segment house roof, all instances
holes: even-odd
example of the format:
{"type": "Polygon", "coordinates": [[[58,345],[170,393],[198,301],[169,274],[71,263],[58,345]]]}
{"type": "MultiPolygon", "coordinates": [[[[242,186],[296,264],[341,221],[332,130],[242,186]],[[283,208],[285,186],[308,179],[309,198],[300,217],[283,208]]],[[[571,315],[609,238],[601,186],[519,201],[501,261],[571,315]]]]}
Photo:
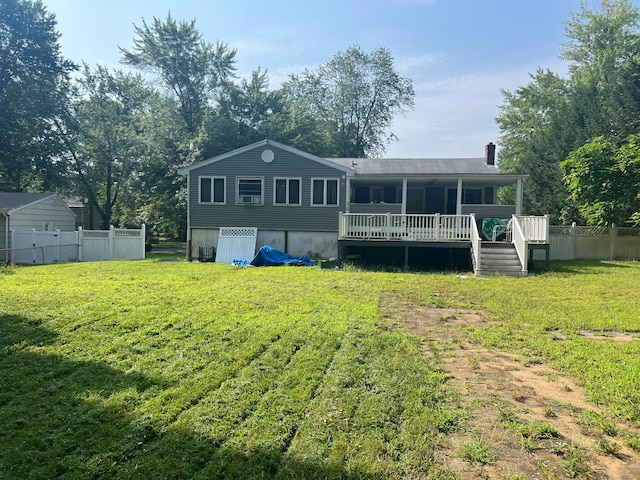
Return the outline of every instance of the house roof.
{"type": "Polygon", "coordinates": [[[49,197],[56,195],[55,193],[40,193],[10,192],[0,192],[0,213],[10,214],[17,210],[31,205],[49,197]]]}
{"type": "Polygon", "coordinates": [[[495,166],[488,165],[484,157],[472,158],[324,158],[315,156],[272,140],[264,140],[241,148],[191,165],[178,170],[179,175],[186,175],[193,170],[234,156],[261,147],[273,146],[331,167],[339,169],[350,176],[361,177],[404,177],[408,176],[419,177],[468,177],[478,180],[492,178],[491,184],[507,184],[529,176],[521,174],[501,174],[495,166]]]}
{"type": "Polygon", "coordinates": [[[255,143],[218,156],[213,157],[186,167],[178,169],[178,174],[183,175],[187,175],[193,170],[252,150],[258,148],[271,146],[294,154],[299,156],[339,170],[343,172],[347,175],[354,175],[355,172],[348,166],[344,166],[338,163],[330,161],[327,159],[310,154],[286,145],[270,140],[266,139],[255,143]]]}
{"type": "Polygon", "coordinates": [[[436,175],[440,176],[461,175],[501,175],[495,166],[487,165],[485,158],[337,158],[328,160],[352,168],[358,176],[371,176],[382,175],[386,176],[403,175],[436,175]]]}

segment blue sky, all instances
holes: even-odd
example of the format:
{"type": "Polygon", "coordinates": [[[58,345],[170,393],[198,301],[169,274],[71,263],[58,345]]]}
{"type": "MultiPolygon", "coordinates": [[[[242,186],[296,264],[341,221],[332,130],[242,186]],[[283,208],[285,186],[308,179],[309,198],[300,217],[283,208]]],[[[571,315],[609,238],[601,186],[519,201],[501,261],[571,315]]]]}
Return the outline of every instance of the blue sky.
{"type": "MultiPolygon", "coordinates": [[[[88,0],[42,0],[49,12],[56,14],[63,56],[73,60],[119,68],[120,47],[131,48],[134,32],[133,24],[139,25],[156,17],[164,20],[169,12],[178,20],[196,20],[196,26],[207,42],[214,43],[219,40],[237,49],[238,76],[246,76],[259,66],[267,70],[274,89],[289,75],[328,61],[335,53],[357,43],[368,52],[384,46],[392,52],[399,72],[413,81],[416,92],[415,109],[403,117],[398,115],[391,130],[400,138],[387,146],[386,157],[475,157],[484,155],[484,146],[488,141],[499,142],[499,129],[495,122],[502,99],[500,89],[513,90],[528,83],[530,74],[540,67],[563,73],[567,66],[558,58],[564,39],[564,22],[580,8],[580,0],[328,0],[308,2],[303,0],[183,0],[179,2],[164,0],[111,0],[107,2],[88,0]]],[[[588,5],[596,9],[600,0],[588,0],[588,5]]]]}

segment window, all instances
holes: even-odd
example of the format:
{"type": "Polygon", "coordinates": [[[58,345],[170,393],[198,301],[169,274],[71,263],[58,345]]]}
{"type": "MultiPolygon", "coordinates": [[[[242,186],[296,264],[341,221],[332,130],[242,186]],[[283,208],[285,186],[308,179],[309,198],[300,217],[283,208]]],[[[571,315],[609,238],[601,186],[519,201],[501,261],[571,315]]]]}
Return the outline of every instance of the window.
{"type": "Polygon", "coordinates": [[[315,206],[328,205],[338,205],[339,201],[338,196],[338,179],[312,179],[312,200],[311,204],[315,206]]]}
{"type": "Polygon", "coordinates": [[[263,178],[259,177],[237,177],[237,198],[236,202],[239,204],[263,204],[263,178]]]}
{"type": "Polygon", "coordinates": [[[301,179],[297,178],[274,178],[274,205],[301,205],[301,179]]]}
{"type": "Polygon", "coordinates": [[[199,203],[208,204],[225,204],[225,177],[199,177],[199,203]]]}

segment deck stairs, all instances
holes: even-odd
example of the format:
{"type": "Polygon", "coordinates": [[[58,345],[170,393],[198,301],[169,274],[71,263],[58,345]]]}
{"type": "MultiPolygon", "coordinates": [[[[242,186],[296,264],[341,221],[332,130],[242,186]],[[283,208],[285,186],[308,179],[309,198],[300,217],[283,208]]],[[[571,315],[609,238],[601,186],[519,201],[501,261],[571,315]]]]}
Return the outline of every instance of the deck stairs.
{"type": "Polygon", "coordinates": [[[481,275],[527,276],[526,268],[524,271],[514,245],[508,242],[482,242],[480,253],[480,270],[476,270],[476,274],[481,275]]]}

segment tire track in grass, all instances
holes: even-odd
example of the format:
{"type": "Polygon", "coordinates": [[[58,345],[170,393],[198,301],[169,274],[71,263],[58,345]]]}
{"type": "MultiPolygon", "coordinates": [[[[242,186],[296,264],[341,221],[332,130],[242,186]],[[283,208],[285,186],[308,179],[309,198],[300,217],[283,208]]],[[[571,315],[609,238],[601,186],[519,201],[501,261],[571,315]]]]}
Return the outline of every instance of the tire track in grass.
{"type": "MultiPolygon", "coordinates": [[[[309,400],[302,414],[303,418],[306,416],[310,406],[318,394],[324,384],[328,372],[334,363],[337,352],[341,349],[343,340],[346,330],[345,330],[337,341],[322,371],[319,376],[319,381],[313,386],[309,396],[309,400]]],[[[284,454],[288,451],[298,431],[300,424],[297,424],[294,430],[292,430],[283,450],[284,454]]]]}
{"type": "Polygon", "coordinates": [[[229,363],[221,365],[217,362],[215,370],[208,368],[189,378],[181,381],[165,390],[159,395],[150,400],[146,409],[150,411],[164,411],[160,405],[164,404],[170,408],[164,409],[165,415],[161,417],[162,424],[158,426],[164,429],[168,425],[176,421],[181,414],[199,403],[214,390],[220,388],[223,383],[238,377],[243,370],[249,367],[268,351],[269,348],[281,338],[281,333],[275,333],[263,340],[258,342],[250,347],[243,345],[232,352],[239,354],[235,359],[232,355],[227,356],[229,363]]]}
{"type": "Polygon", "coordinates": [[[350,441],[355,446],[348,461],[349,467],[361,471],[368,471],[374,475],[398,475],[400,454],[397,448],[397,439],[404,408],[402,397],[405,392],[406,375],[411,367],[405,363],[398,365],[395,359],[399,349],[404,350],[402,338],[395,334],[382,331],[368,337],[363,344],[365,356],[362,360],[367,366],[357,385],[361,398],[352,414],[350,441]]]}
{"type": "Polygon", "coordinates": [[[295,352],[286,368],[265,393],[250,416],[221,447],[220,452],[198,476],[199,478],[228,477],[234,478],[271,477],[277,473],[282,459],[304,418],[306,410],[318,387],[340,343],[340,338],[336,338],[335,331],[324,326],[320,331],[309,331],[308,327],[298,333],[305,344],[295,352]],[[219,468],[226,456],[228,461],[224,468],[219,468]]]}
{"type": "Polygon", "coordinates": [[[179,465],[180,470],[194,472],[202,468],[226,440],[234,434],[258,407],[263,396],[277,381],[290,362],[292,357],[301,349],[299,343],[291,340],[301,335],[295,330],[304,330],[300,328],[287,331],[272,342],[260,355],[256,356],[242,368],[238,369],[235,376],[229,376],[216,387],[202,393],[197,404],[190,405],[182,410],[171,423],[167,424],[162,437],[148,447],[157,453],[153,457],[161,459],[156,466],[145,464],[151,473],[156,468],[162,469],[170,465],[179,465]],[[176,443],[189,446],[178,453],[172,450],[176,443]]]}
{"type": "Polygon", "coordinates": [[[321,387],[305,409],[305,418],[298,427],[297,432],[279,466],[279,475],[275,478],[313,478],[319,470],[330,476],[338,476],[345,471],[350,441],[351,418],[361,399],[361,394],[356,387],[358,377],[362,376],[365,368],[359,351],[365,336],[362,325],[351,323],[343,335],[338,349],[334,353],[330,366],[326,369],[321,387]]]}
{"type": "Polygon", "coordinates": [[[305,410],[305,418],[280,463],[276,478],[312,478],[320,471],[336,478],[346,475],[414,478],[426,475],[437,438],[433,425],[434,411],[450,397],[442,390],[444,379],[426,362],[415,339],[405,334],[356,328],[347,330],[326,374],[321,389],[305,410]]]}

